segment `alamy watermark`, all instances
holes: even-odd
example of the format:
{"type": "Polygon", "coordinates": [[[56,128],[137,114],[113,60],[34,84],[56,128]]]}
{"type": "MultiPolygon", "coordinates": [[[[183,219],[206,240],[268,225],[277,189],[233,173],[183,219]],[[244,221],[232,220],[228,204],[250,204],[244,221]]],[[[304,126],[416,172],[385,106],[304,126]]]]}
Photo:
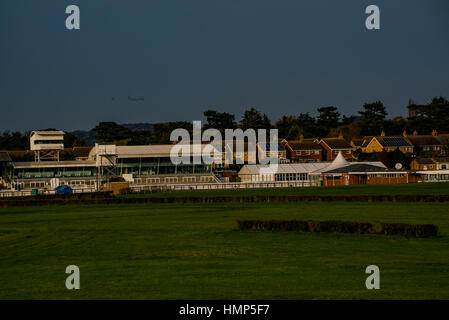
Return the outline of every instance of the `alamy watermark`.
{"type": "Polygon", "coordinates": [[[173,164],[227,164],[246,164],[256,164],[277,165],[279,161],[279,156],[282,151],[279,147],[278,134],[278,129],[270,129],[268,133],[266,129],[248,129],[244,131],[240,128],[236,129],[224,129],[225,140],[223,139],[222,134],[218,129],[208,129],[202,132],[201,127],[201,121],[193,121],[193,133],[191,138],[188,130],[181,128],[176,129],[171,132],[170,140],[176,143],[171,149],[170,157],[173,164]]]}
{"type": "MultiPolygon", "coordinates": [[[[365,14],[369,14],[365,21],[365,25],[366,29],[371,30],[380,30],[380,8],[376,5],[368,5],[365,10],[365,14]]],[[[65,13],[69,15],[66,19],[65,26],[67,30],[80,30],[80,11],[79,6],[75,5],[70,5],[66,7],[65,13]]]]}

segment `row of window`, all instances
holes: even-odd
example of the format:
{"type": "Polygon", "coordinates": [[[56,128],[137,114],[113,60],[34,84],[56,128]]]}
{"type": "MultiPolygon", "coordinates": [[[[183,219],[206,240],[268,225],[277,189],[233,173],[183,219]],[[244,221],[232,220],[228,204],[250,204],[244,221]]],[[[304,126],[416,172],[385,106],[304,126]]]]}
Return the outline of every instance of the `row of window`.
{"type": "Polygon", "coordinates": [[[401,174],[393,173],[383,173],[381,174],[369,174],[369,177],[372,178],[397,178],[404,177],[407,175],[404,173],[399,173],[401,174]]]}
{"type": "Polygon", "coordinates": [[[34,144],[62,144],[64,143],[63,140],[36,140],[35,139],[34,144]]]}
{"type": "Polygon", "coordinates": [[[430,146],[423,146],[423,151],[428,151],[432,150],[432,149],[436,151],[440,150],[440,147],[438,146],[432,146],[434,147],[430,146]]]}
{"type": "Polygon", "coordinates": [[[427,175],[423,175],[422,178],[425,181],[449,181],[449,174],[431,174],[427,175]]]}
{"type": "Polygon", "coordinates": [[[295,150],[295,152],[297,155],[305,153],[307,155],[312,155],[310,154],[318,155],[320,154],[320,150],[315,150],[313,151],[309,150],[303,151],[299,150],[295,150]]]}
{"type": "Polygon", "coordinates": [[[275,174],[275,181],[302,181],[309,180],[308,173],[284,173],[280,174],[275,174]]]}
{"type": "Polygon", "coordinates": [[[200,177],[176,177],[154,178],[138,178],[134,181],[138,184],[154,184],[161,183],[161,181],[165,183],[191,183],[200,182],[205,183],[210,182],[214,182],[214,180],[212,176],[202,176],[200,177]]]}

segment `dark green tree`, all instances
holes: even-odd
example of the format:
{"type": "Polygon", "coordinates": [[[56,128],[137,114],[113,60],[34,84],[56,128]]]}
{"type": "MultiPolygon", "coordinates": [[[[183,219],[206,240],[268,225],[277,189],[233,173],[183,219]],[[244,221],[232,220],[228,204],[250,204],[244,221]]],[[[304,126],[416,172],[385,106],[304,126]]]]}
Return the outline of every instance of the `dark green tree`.
{"type": "Polygon", "coordinates": [[[319,137],[327,137],[331,129],[340,126],[340,114],[335,106],[328,106],[326,107],[321,107],[316,110],[319,112],[316,122],[318,132],[317,132],[319,137]]]}
{"type": "Polygon", "coordinates": [[[204,116],[206,117],[207,122],[204,124],[203,129],[205,130],[211,128],[212,128],[219,130],[223,135],[225,131],[227,129],[232,129],[236,128],[237,124],[235,122],[235,115],[228,113],[222,113],[212,110],[208,110],[204,112],[204,116]]]}
{"type": "Polygon", "coordinates": [[[129,129],[114,122],[100,122],[93,130],[96,134],[96,138],[99,142],[104,143],[112,143],[118,140],[123,140],[132,138],[132,130],[129,129]]]}
{"type": "Polygon", "coordinates": [[[1,134],[0,135],[0,150],[29,150],[29,134],[24,134],[20,132],[15,132],[11,133],[11,132],[6,131],[1,134]]]}
{"type": "Polygon", "coordinates": [[[249,108],[251,109],[245,111],[241,121],[240,120],[240,125],[242,129],[242,130],[253,129],[270,129],[271,127],[270,121],[267,116],[266,114],[261,115],[261,112],[253,107],[249,108]]]}
{"type": "Polygon", "coordinates": [[[296,120],[296,125],[300,128],[300,132],[302,132],[305,138],[314,138],[318,136],[319,135],[318,130],[315,119],[307,113],[300,113],[296,120]]]}
{"type": "Polygon", "coordinates": [[[364,111],[360,111],[359,113],[361,117],[360,126],[361,130],[361,134],[365,136],[375,135],[379,135],[383,128],[383,124],[386,118],[387,112],[385,107],[381,101],[377,101],[372,103],[368,103],[363,105],[364,111]]]}
{"type": "Polygon", "coordinates": [[[192,129],[193,131],[192,123],[183,121],[179,121],[177,122],[158,123],[153,126],[151,133],[151,144],[165,144],[174,143],[170,139],[171,132],[176,129],[181,128],[179,129],[184,129],[188,131],[192,138],[192,129]]]}
{"type": "Polygon", "coordinates": [[[399,135],[403,133],[407,128],[408,127],[407,120],[402,117],[395,117],[395,118],[387,120],[384,121],[382,126],[385,131],[389,135],[399,135]]]}
{"type": "Polygon", "coordinates": [[[83,139],[79,139],[77,136],[70,132],[65,132],[64,137],[64,147],[66,148],[70,148],[83,146],[87,146],[87,144],[83,139]]]}

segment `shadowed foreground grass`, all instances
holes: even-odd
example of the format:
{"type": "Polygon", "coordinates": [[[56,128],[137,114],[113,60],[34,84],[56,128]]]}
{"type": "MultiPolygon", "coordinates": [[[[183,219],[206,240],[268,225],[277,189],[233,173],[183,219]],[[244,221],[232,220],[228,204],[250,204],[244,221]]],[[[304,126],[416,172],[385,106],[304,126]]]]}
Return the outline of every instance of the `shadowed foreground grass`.
{"type": "Polygon", "coordinates": [[[0,299],[110,299],[114,298],[153,299],[411,299],[449,299],[449,203],[286,203],[222,203],[193,205],[142,205],[20,207],[0,209],[0,299]],[[415,239],[398,236],[388,236],[312,233],[256,232],[237,231],[235,221],[239,219],[294,219],[375,221],[437,224],[440,230],[440,237],[432,239],[415,239]],[[368,291],[365,287],[365,267],[372,264],[379,265],[381,272],[381,290],[368,291]],[[69,291],[65,287],[65,267],[71,264],[79,265],[81,272],[81,289],[69,291]]]}

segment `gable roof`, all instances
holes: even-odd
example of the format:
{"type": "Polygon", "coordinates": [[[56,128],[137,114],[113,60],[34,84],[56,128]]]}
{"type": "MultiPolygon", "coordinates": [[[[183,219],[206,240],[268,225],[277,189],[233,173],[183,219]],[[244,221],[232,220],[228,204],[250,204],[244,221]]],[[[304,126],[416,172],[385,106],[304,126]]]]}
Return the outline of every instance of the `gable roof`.
{"type": "Polygon", "coordinates": [[[407,137],[410,142],[415,146],[429,146],[427,145],[433,146],[440,145],[442,144],[440,140],[436,137],[431,135],[422,135],[420,136],[409,136],[407,137]]]}
{"type": "Polygon", "coordinates": [[[428,164],[437,164],[432,159],[428,158],[418,158],[414,160],[419,164],[425,165],[428,164]]]}
{"type": "Polygon", "coordinates": [[[352,139],[351,142],[355,147],[361,147],[363,143],[364,140],[362,139],[352,139]]]}
{"type": "Polygon", "coordinates": [[[413,146],[409,140],[406,137],[402,136],[366,136],[368,137],[364,137],[364,141],[363,142],[362,147],[366,147],[371,143],[373,139],[377,140],[382,147],[411,147],[413,146]]]}
{"type": "Polygon", "coordinates": [[[0,151],[0,162],[10,162],[12,161],[8,153],[9,152],[0,151]]]}
{"type": "Polygon", "coordinates": [[[435,137],[442,143],[440,144],[445,144],[449,142],[449,134],[442,134],[435,137]]]}
{"type": "Polygon", "coordinates": [[[272,142],[270,143],[258,143],[258,146],[264,151],[269,151],[277,149],[277,151],[281,151],[284,150],[284,146],[278,142],[272,142]]]}
{"type": "Polygon", "coordinates": [[[405,147],[412,146],[408,140],[405,137],[401,136],[386,136],[384,137],[379,137],[387,147],[400,147],[407,146],[405,147]]]}
{"type": "Polygon", "coordinates": [[[324,138],[320,140],[325,143],[330,149],[353,149],[353,148],[346,140],[339,138],[324,138]]]}
{"type": "Polygon", "coordinates": [[[365,136],[362,140],[362,144],[361,146],[362,148],[366,148],[372,140],[375,137],[373,136],[365,136]]]}
{"type": "Polygon", "coordinates": [[[289,141],[288,144],[292,150],[322,150],[322,148],[317,142],[311,141],[304,142],[296,141],[289,141]]]}

